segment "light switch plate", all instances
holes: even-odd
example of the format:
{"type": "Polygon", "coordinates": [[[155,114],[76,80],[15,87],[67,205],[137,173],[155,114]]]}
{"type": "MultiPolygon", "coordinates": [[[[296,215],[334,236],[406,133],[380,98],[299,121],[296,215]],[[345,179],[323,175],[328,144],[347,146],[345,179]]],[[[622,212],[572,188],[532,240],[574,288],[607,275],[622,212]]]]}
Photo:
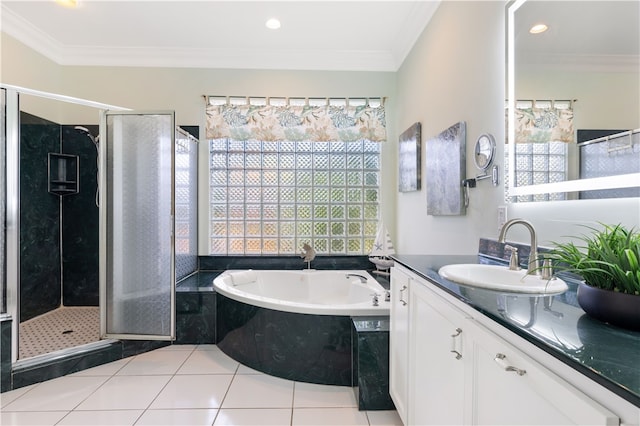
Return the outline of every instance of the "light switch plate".
{"type": "Polygon", "coordinates": [[[499,232],[507,221],[507,207],[505,206],[499,206],[497,210],[497,216],[498,232],[499,232]]]}

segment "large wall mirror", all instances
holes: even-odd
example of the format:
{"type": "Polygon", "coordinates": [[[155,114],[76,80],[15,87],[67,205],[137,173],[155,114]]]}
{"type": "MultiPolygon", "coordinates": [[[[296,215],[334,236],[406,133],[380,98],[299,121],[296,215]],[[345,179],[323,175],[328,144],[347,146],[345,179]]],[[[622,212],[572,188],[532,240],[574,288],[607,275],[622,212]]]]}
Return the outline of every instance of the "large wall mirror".
{"type": "Polygon", "coordinates": [[[640,1],[557,1],[517,0],[507,5],[508,29],[507,71],[508,95],[507,145],[504,150],[508,157],[507,180],[507,196],[510,201],[537,201],[593,198],[640,197],[640,1]],[[532,27],[537,24],[545,24],[547,29],[534,35],[532,27]]]}

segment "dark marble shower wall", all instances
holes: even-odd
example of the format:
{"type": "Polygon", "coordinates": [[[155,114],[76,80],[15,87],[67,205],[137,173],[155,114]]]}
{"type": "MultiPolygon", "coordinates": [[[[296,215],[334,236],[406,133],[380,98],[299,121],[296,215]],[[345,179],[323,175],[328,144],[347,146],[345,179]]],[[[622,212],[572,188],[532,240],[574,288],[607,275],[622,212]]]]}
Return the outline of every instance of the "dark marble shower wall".
{"type": "MultiPolygon", "coordinates": [[[[96,202],[97,176],[97,150],[90,138],[83,132],[78,131],[74,127],[64,125],[62,129],[62,153],[75,155],[79,155],[79,193],[62,197],[62,215],[63,291],[63,301],[65,306],[99,306],[99,214],[96,202]]],[[[94,136],[98,136],[98,126],[83,125],[94,136]]]]}
{"type": "MultiPolygon", "coordinates": [[[[59,307],[63,301],[66,306],[98,306],[98,209],[95,203],[96,177],[97,167],[96,163],[97,153],[91,140],[72,126],[64,126],[21,112],[20,181],[20,321],[24,321],[59,307]],[[48,156],[49,152],[79,155],[79,193],[62,197],[48,193],[48,156]],[[60,237],[60,224],[61,216],[63,221],[62,245],[60,237]]],[[[97,126],[86,126],[96,136],[97,126]]]]}
{"type": "Polygon", "coordinates": [[[20,140],[20,322],[57,308],[61,302],[60,251],[60,201],[58,196],[48,193],[48,152],[60,152],[60,125],[25,113],[21,113],[20,140]]]}

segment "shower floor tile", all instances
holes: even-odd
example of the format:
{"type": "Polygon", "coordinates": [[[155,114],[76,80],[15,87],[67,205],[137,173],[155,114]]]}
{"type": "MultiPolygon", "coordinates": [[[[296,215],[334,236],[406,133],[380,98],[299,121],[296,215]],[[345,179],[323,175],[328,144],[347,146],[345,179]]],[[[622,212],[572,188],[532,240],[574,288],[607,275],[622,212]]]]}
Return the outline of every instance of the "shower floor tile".
{"type": "Polygon", "coordinates": [[[94,342],[99,340],[99,307],[62,307],[26,321],[20,324],[19,359],[28,358],[63,349],[94,342]]]}

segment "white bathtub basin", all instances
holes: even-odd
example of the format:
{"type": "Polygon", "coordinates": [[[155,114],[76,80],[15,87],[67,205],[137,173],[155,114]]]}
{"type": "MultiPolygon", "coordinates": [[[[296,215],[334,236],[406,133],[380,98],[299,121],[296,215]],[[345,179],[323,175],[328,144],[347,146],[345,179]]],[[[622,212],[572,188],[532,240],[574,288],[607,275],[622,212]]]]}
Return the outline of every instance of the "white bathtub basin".
{"type": "Polygon", "coordinates": [[[451,281],[464,285],[506,292],[517,293],[546,294],[556,294],[561,293],[567,290],[567,285],[563,280],[556,278],[550,280],[542,279],[538,276],[532,275],[528,275],[526,270],[513,271],[504,266],[479,264],[452,264],[441,267],[438,272],[440,276],[451,281]]]}

